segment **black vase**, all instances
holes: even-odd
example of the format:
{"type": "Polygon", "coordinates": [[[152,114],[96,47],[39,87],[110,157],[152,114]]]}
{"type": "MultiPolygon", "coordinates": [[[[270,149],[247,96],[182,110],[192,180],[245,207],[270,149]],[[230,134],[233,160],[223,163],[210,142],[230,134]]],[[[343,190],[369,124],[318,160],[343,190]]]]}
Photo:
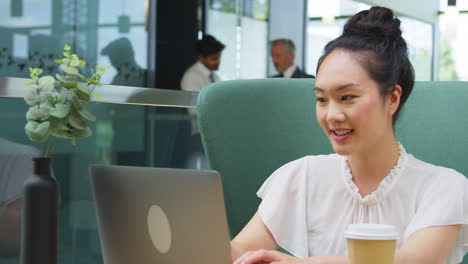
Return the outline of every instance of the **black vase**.
{"type": "Polygon", "coordinates": [[[57,264],[58,246],[58,214],[59,187],[57,182],[51,175],[51,162],[50,158],[34,158],[34,173],[24,182],[23,199],[21,245],[20,264],[57,264]]]}

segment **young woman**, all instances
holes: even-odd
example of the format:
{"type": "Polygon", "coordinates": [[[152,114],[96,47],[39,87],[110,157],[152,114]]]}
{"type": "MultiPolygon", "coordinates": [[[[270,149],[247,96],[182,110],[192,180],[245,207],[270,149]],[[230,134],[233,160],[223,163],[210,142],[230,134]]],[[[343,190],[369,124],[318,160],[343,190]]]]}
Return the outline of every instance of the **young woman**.
{"type": "Polygon", "coordinates": [[[401,109],[411,93],[414,82],[414,72],[408,57],[407,45],[401,35],[400,22],[388,8],[372,7],[353,16],[347,23],[341,36],[327,44],[323,55],[319,61],[314,90],[317,98],[316,109],[317,119],[337,154],[305,157],[286,164],[270,176],[257,193],[263,199],[257,212],[246,226],[231,242],[232,256],[235,264],[272,263],[348,263],[344,232],[348,225],[354,223],[372,223],[389,224],[396,227],[400,235],[397,245],[396,264],[458,263],[466,252],[461,243],[461,236],[468,221],[468,180],[462,175],[453,170],[425,163],[408,154],[395,137],[393,126],[401,109]],[[275,251],[279,246],[291,252],[293,256],[275,251]]]}

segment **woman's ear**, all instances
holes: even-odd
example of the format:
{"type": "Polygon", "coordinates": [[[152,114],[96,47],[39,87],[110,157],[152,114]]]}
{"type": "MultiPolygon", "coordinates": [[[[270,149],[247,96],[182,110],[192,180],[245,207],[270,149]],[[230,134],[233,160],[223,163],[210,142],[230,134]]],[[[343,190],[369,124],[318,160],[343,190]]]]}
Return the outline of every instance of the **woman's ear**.
{"type": "Polygon", "coordinates": [[[400,85],[395,85],[392,87],[392,91],[390,95],[389,96],[389,114],[393,115],[397,110],[399,106],[400,102],[401,95],[402,93],[402,89],[400,85]]]}

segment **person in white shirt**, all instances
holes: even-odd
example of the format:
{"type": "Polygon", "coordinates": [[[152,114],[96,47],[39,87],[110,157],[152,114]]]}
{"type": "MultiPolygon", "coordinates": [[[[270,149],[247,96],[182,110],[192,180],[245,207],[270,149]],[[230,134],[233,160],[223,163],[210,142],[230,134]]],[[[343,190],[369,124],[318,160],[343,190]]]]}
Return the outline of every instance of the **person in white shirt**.
{"type": "Polygon", "coordinates": [[[204,87],[211,83],[219,81],[220,79],[216,72],[219,67],[221,57],[221,53],[226,46],[210,35],[204,35],[204,37],[196,43],[197,62],[186,70],[181,80],[181,89],[185,91],[192,91],[199,92],[204,87]]]}
{"type": "Polygon", "coordinates": [[[407,44],[403,38],[399,20],[389,8],[373,7],[356,14],[349,19],[341,36],[327,44],[319,61],[314,90],[316,97],[316,117],[336,153],[328,155],[308,156],[289,163],[280,168],[269,177],[257,193],[262,200],[257,212],[246,226],[231,242],[231,253],[234,264],[274,263],[343,264],[348,263],[346,242],[344,232],[349,224],[386,224],[395,226],[399,233],[395,264],[453,264],[461,262],[468,249],[464,245],[468,237],[468,180],[455,170],[426,163],[407,153],[402,145],[395,139],[394,126],[400,111],[410,95],[414,84],[414,71],[409,59],[407,44]],[[289,251],[292,255],[275,251],[279,246],[289,251]]]}
{"type": "Polygon", "coordinates": [[[294,63],[295,55],[295,46],[292,40],[288,39],[275,39],[270,42],[271,48],[271,57],[274,65],[279,74],[272,76],[274,78],[314,78],[314,76],[310,75],[303,71],[294,63]]]}
{"type": "MultiPolygon", "coordinates": [[[[220,79],[216,72],[218,70],[221,58],[221,54],[225,47],[220,41],[216,40],[213,36],[205,34],[201,40],[198,40],[196,44],[197,62],[186,70],[181,80],[181,90],[185,91],[200,92],[202,88],[212,83],[220,81],[220,79]]],[[[188,109],[188,114],[191,120],[191,134],[188,145],[189,144],[185,167],[190,168],[194,168],[198,169],[207,168],[207,161],[203,149],[199,132],[198,124],[196,116],[196,109],[188,109]]]]}

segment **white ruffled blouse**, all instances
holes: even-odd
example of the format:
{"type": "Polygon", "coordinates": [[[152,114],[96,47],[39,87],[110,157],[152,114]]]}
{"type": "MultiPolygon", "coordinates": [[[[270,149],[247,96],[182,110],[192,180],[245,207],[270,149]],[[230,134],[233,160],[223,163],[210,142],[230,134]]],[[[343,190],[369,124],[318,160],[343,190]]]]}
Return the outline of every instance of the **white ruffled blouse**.
{"type": "Polygon", "coordinates": [[[400,157],[396,165],[380,184],[377,190],[363,198],[353,181],[346,157],[335,154],[315,156],[308,156],[286,164],[273,173],[260,188],[257,194],[262,200],[258,210],[262,219],[273,235],[278,245],[299,257],[305,257],[325,255],[347,255],[347,250],[344,232],[348,225],[354,223],[373,223],[388,224],[396,226],[400,236],[396,246],[400,247],[415,231],[432,226],[463,224],[456,247],[445,263],[454,264],[461,262],[464,254],[468,252],[468,180],[461,174],[454,170],[425,163],[406,153],[400,144],[400,157]]]}

